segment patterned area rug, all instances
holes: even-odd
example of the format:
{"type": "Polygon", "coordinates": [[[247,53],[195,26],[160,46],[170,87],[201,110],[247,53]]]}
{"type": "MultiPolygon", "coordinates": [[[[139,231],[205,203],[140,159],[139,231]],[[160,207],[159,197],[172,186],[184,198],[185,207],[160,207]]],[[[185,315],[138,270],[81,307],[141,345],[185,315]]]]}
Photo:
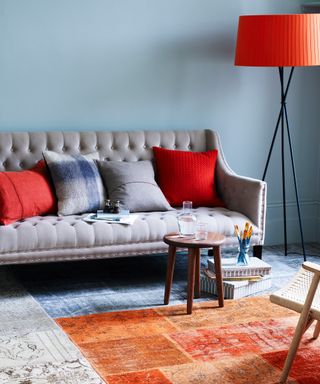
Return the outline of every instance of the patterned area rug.
{"type": "MultiPolygon", "coordinates": [[[[163,307],[163,293],[167,256],[160,256],[127,259],[17,266],[0,269],[0,384],[100,384],[104,382],[92,367],[90,362],[108,383],[140,384],[185,383],[276,383],[283,363],[296,320],[295,315],[270,304],[267,299],[254,298],[227,302],[224,309],[214,308],[215,302],[211,294],[202,294],[201,299],[209,302],[196,304],[193,316],[185,316],[187,263],[187,258],[182,255],[177,261],[170,305],[184,303],[179,307],[163,307]],[[58,318],[58,322],[86,356],[87,360],[63,331],[49,316],[58,318]]],[[[302,259],[298,249],[293,249],[294,254],[284,257],[278,247],[264,250],[264,259],[272,265],[272,290],[276,289],[289,279],[300,266],[302,259]]],[[[320,377],[314,367],[318,365],[319,347],[318,342],[309,342],[307,337],[293,370],[291,383],[320,383],[320,377]]],[[[319,263],[319,245],[312,249],[308,247],[309,259],[319,263]]],[[[206,266],[205,254],[201,265],[206,266]]]]}
{"type": "Polygon", "coordinates": [[[0,290],[1,294],[0,307],[0,384],[7,384],[101,384],[104,383],[80,352],[65,334],[40,306],[18,283],[4,267],[0,272],[0,290]]]}
{"type": "MultiPolygon", "coordinates": [[[[186,315],[186,305],[172,306],[160,308],[95,314],[70,318],[62,318],[55,320],[77,345],[103,378],[110,384],[185,384],[190,383],[209,384],[276,384],[278,380],[297,321],[297,315],[293,312],[270,303],[268,297],[254,297],[233,301],[227,301],[224,308],[215,307],[216,301],[196,303],[192,315],[186,315]]],[[[290,376],[289,383],[312,384],[320,384],[320,340],[311,340],[312,329],[305,334],[290,376]]]]}

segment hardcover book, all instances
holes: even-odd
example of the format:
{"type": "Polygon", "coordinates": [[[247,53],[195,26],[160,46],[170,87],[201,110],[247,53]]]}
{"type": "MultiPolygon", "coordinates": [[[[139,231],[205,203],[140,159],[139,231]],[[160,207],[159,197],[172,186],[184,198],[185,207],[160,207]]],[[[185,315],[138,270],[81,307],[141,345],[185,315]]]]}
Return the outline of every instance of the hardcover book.
{"type": "MultiPolygon", "coordinates": [[[[223,277],[231,277],[252,276],[257,276],[262,275],[260,276],[270,275],[271,271],[271,266],[262,260],[258,258],[254,257],[250,257],[248,265],[241,266],[236,264],[236,258],[222,258],[221,262],[222,268],[222,273],[223,277]]],[[[215,267],[213,259],[208,259],[208,270],[215,274],[215,267]]]]}
{"type": "MultiPolygon", "coordinates": [[[[256,293],[262,291],[266,290],[270,288],[272,283],[271,275],[267,275],[256,281],[247,280],[233,281],[223,281],[224,291],[224,295],[225,299],[237,299],[251,295],[256,293]]],[[[201,291],[211,293],[217,296],[217,290],[216,279],[207,277],[206,275],[201,275],[200,280],[201,291]]]]}

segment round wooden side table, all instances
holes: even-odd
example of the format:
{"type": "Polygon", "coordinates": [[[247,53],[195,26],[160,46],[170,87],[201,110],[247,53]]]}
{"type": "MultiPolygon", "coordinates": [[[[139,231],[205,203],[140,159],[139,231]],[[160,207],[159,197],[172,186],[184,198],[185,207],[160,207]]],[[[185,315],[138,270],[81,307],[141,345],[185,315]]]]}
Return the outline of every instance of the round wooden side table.
{"type": "Polygon", "coordinates": [[[217,233],[209,232],[206,240],[195,240],[194,238],[182,237],[178,234],[169,234],[164,236],[163,241],[169,245],[167,270],[164,300],[164,304],[167,305],[169,301],[173,278],[177,248],[188,248],[188,285],[187,308],[187,313],[192,314],[193,297],[200,298],[200,252],[201,248],[212,248],[213,252],[215,267],[218,296],[219,307],[224,307],[224,295],[222,274],[221,267],[221,257],[220,246],[225,240],[225,236],[217,233]]]}

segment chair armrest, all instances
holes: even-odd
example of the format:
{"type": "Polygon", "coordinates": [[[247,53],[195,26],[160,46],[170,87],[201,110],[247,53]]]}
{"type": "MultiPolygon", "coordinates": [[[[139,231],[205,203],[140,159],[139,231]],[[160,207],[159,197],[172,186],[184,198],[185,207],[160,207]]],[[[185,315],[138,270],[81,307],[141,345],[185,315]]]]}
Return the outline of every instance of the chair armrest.
{"type": "Polygon", "coordinates": [[[237,175],[229,166],[225,158],[218,134],[216,132],[208,130],[206,139],[207,141],[207,149],[218,148],[218,155],[216,169],[216,182],[218,193],[223,200],[227,209],[241,213],[248,217],[252,223],[256,225],[261,231],[261,243],[263,243],[265,230],[267,184],[263,181],[247,177],[237,175]]]}
{"type": "Polygon", "coordinates": [[[302,265],[303,268],[309,271],[315,273],[313,274],[317,274],[320,275],[320,265],[315,263],[309,262],[304,262],[302,265]]]}

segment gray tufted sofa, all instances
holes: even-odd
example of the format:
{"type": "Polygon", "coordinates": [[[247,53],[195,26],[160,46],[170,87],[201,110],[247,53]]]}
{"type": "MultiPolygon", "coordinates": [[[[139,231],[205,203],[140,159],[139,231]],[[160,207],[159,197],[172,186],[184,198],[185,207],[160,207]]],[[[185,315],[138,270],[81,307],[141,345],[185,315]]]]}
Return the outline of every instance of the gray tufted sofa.
{"type": "MultiPolygon", "coordinates": [[[[216,174],[216,181],[218,190],[225,203],[227,208],[199,208],[194,211],[200,219],[209,223],[209,229],[226,235],[225,246],[236,246],[237,242],[233,235],[235,223],[243,227],[245,221],[249,219],[254,225],[252,240],[255,255],[260,256],[264,239],[266,204],[266,184],[261,181],[236,175],[226,163],[217,133],[210,130],[199,130],[195,131],[165,131],[161,132],[147,131],[121,132],[42,132],[0,133],[0,171],[15,171],[31,168],[42,156],[42,152],[46,149],[63,153],[86,153],[98,151],[102,159],[125,161],[134,161],[152,159],[152,146],[159,146],[170,149],[197,151],[204,151],[216,148],[219,152],[216,174]]],[[[133,226],[125,226],[100,222],[90,224],[81,220],[85,215],[77,215],[61,217],[54,216],[34,217],[5,226],[0,226],[0,264],[9,264],[117,257],[122,257],[163,252],[168,249],[161,239],[166,233],[178,231],[176,216],[179,211],[141,213],[133,226]]]]}

